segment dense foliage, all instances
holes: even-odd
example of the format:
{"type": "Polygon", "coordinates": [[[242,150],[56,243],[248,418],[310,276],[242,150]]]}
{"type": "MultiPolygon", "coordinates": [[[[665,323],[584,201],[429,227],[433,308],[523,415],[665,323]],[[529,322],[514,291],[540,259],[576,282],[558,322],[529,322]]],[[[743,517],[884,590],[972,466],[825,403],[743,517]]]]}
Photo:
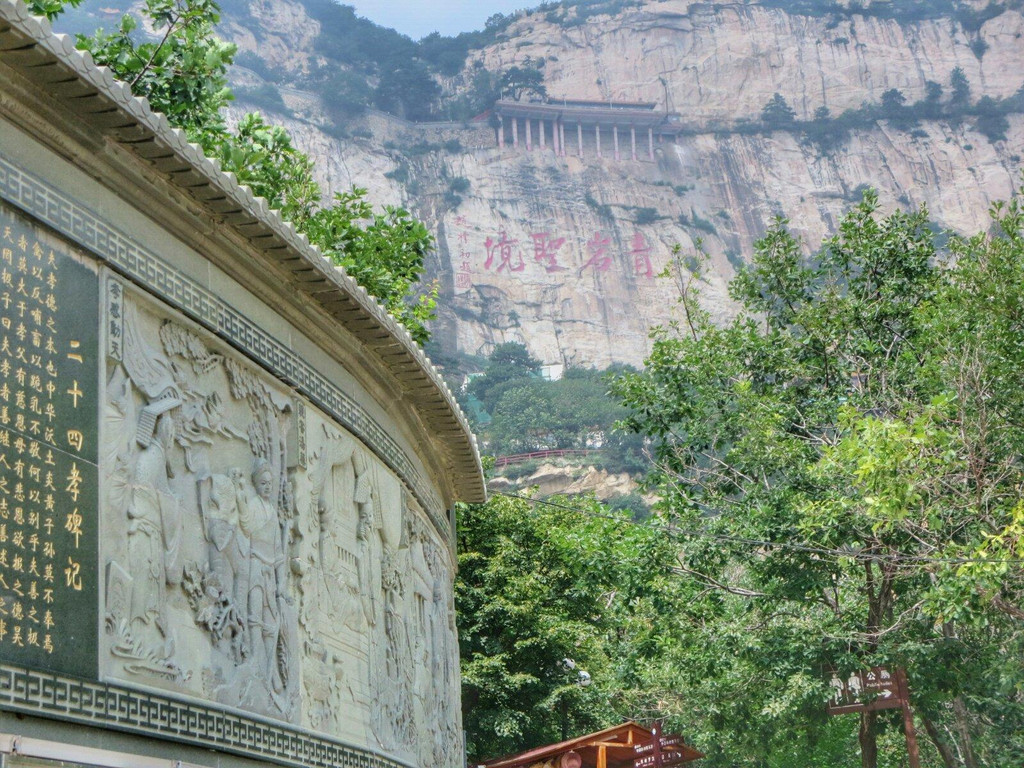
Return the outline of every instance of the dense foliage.
{"type": "Polygon", "coordinates": [[[857,16],[896,20],[901,23],[906,23],[943,18],[954,18],[966,32],[976,32],[984,22],[998,15],[1007,9],[1021,7],[1021,0],[992,0],[983,6],[966,0],[841,0],[760,0],[762,5],[781,9],[788,13],[812,16],[828,16],[835,20],[857,16]]]}
{"type": "MultiPolygon", "coordinates": [[[[949,254],[937,253],[925,211],[878,216],[876,197],[870,192],[814,257],[806,260],[783,219],[757,244],[752,265],[739,273],[730,289],[744,311],[724,329],[711,325],[689,280],[680,299],[686,322],[658,331],[645,371],[621,376],[614,388],[632,412],[627,425],[654,440],[658,465],[655,480],[664,520],[681,536],[680,567],[704,591],[689,607],[696,619],[677,657],[703,746],[712,752],[707,765],[833,765],[837,751],[856,751],[857,716],[825,720],[826,676],[882,664],[907,669],[919,726],[931,739],[927,765],[1013,765],[1024,759],[1024,540],[1019,489],[1024,486],[1024,397],[1017,383],[1024,374],[1023,336],[1024,212],[1020,198],[993,210],[995,234],[952,240],[949,254]]],[[[865,768],[899,759],[895,714],[861,714],[858,741],[865,768]]]]}
{"type": "MultiPolygon", "coordinates": [[[[264,198],[326,255],[371,292],[422,344],[429,336],[424,323],[433,317],[435,293],[433,289],[412,297],[434,240],[425,227],[401,208],[389,207],[376,214],[365,198],[365,190],[356,188],[324,206],[321,189],[314,179],[312,161],[294,146],[285,129],[267,123],[259,113],[244,116],[234,131],[228,129],[221,110],[233,99],[225,76],[237,49],[213,34],[221,12],[215,0],[147,0],[139,12],[142,21],[154,31],[155,39],[139,33],[139,18],[126,14],[115,32],[78,36],[78,48],[89,51],[96,63],[109,67],[115,77],[128,83],[136,95],[147,97],[153,109],[164,113],[171,124],[185,131],[189,139],[264,198]]],[[[29,0],[31,11],[55,19],[64,6],[49,0],[29,0]]]]}
{"type": "Polygon", "coordinates": [[[642,472],[647,468],[642,439],[614,429],[615,423],[626,415],[625,409],[608,396],[608,377],[626,369],[618,365],[606,371],[574,367],[567,368],[560,380],[547,380],[541,376],[541,365],[521,344],[510,342],[496,346],[482,374],[472,380],[467,393],[480,408],[469,407],[470,412],[482,412],[487,418],[476,417],[474,426],[484,442],[485,450],[497,456],[563,449],[599,448],[600,452],[589,457],[587,461],[613,472],[642,472]]]}
{"type": "Polygon", "coordinates": [[[664,657],[681,609],[679,593],[672,589],[674,546],[656,527],[630,524],[627,515],[608,515],[597,503],[572,500],[582,511],[564,506],[543,505],[520,499],[496,496],[488,504],[459,508],[457,604],[462,665],[464,723],[471,763],[593,730],[623,719],[648,719],[657,713],[679,711],[682,705],[665,672],[669,662],[664,657]],[[591,685],[580,685],[582,670],[590,676],[591,685]]]}

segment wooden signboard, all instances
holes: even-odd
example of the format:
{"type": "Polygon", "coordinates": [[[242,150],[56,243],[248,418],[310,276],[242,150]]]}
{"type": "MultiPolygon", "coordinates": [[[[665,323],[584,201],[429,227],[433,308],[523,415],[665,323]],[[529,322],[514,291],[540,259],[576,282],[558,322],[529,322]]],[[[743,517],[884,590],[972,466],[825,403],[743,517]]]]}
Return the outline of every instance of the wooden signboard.
{"type": "Polygon", "coordinates": [[[896,708],[902,709],[904,729],[907,745],[910,768],[920,768],[919,752],[910,704],[906,673],[901,669],[892,672],[884,667],[873,667],[869,670],[855,672],[845,679],[833,670],[830,682],[834,693],[827,704],[827,713],[833,715],[873,711],[896,708]]]}
{"type": "Polygon", "coordinates": [[[634,752],[638,755],[633,762],[633,768],[666,768],[685,762],[690,757],[679,747],[684,743],[681,736],[677,734],[672,734],[660,737],[658,727],[654,729],[655,738],[649,742],[634,746],[634,752]]]}
{"type": "Polygon", "coordinates": [[[874,667],[869,670],[857,671],[844,678],[834,671],[829,683],[833,689],[833,695],[827,704],[827,712],[831,715],[895,708],[899,708],[907,697],[904,689],[900,682],[900,676],[892,673],[885,667],[874,667]]]}

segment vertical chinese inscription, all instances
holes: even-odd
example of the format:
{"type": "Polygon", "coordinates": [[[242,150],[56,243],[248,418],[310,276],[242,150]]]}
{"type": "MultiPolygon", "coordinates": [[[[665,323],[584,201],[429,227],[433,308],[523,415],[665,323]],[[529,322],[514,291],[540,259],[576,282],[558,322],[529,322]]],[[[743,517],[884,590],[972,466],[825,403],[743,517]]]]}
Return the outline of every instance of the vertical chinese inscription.
{"type": "Polygon", "coordinates": [[[17,664],[87,677],[97,675],[98,593],[97,576],[98,306],[97,271],[72,255],[70,247],[5,206],[0,206],[0,656],[17,664]]]}

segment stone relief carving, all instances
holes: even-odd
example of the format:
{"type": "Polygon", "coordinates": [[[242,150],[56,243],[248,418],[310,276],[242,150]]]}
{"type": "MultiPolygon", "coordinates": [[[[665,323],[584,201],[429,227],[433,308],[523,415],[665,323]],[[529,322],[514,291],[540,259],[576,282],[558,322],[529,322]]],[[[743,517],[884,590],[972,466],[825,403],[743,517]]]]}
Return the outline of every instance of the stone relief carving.
{"type": "MultiPolygon", "coordinates": [[[[178,684],[186,691],[246,709],[291,720],[298,715],[295,612],[288,591],[285,554],[293,515],[288,506],[286,455],[291,399],[240,363],[208,349],[202,338],[184,326],[148,312],[128,295],[122,305],[124,350],[121,362],[110,361],[105,423],[114,457],[107,477],[113,529],[120,516],[127,529],[121,558],[111,558],[107,573],[127,576],[128,601],[108,601],[107,622],[111,652],[127,675],[142,678],[158,676],[178,684]],[[192,626],[182,625],[189,613],[192,626]]],[[[115,578],[108,578],[108,592],[115,592],[115,578]]]]}
{"type": "Polygon", "coordinates": [[[462,762],[458,671],[449,554],[401,483],[368,448],[292,392],[206,334],[197,332],[167,309],[125,288],[119,306],[124,353],[107,361],[103,455],[106,675],[225,704],[364,744],[409,761],[454,768],[462,762]]]}

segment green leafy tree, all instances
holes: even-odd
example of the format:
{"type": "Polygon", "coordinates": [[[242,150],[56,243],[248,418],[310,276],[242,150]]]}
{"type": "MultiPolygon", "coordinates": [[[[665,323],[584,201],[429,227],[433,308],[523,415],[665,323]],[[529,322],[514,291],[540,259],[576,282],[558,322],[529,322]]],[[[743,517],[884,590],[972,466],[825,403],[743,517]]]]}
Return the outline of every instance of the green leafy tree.
{"type": "Polygon", "coordinates": [[[140,15],[150,22],[158,39],[138,43],[137,17],[124,15],[117,31],[109,34],[99,30],[93,37],[78,35],[78,48],[89,51],[96,63],[110,68],[118,78],[128,83],[135,94],[147,98],[154,110],[164,113],[172,124],[185,130],[191,140],[208,150],[225,132],[220,110],[232,99],[226,75],[237,48],[218,39],[213,31],[220,18],[219,6],[212,0],[147,0],[140,15]]]}
{"type": "Polygon", "coordinates": [[[521,100],[524,96],[531,95],[541,99],[546,98],[547,92],[544,82],[543,72],[535,66],[527,64],[522,67],[514,66],[502,73],[499,79],[499,86],[501,94],[516,101],[521,100]]]}
{"type": "Polygon", "coordinates": [[[539,380],[530,380],[505,387],[492,413],[493,419],[488,432],[490,439],[488,449],[496,455],[510,455],[562,447],[557,443],[552,434],[556,416],[546,383],[539,380]]]}
{"type": "Polygon", "coordinates": [[[339,69],[327,76],[323,84],[324,92],[331,93],[331,98],[324,104],[335,123],[342,124],[352,118],[357,117],[365,112],[365,108],[373,102],[374,93],[365,76],[352,70],[339,69]]]}
{"type": "Polygon", "coordinates": [[[437,32],[433,32],[419,41],[419,54],[433,65],[442,76],[453,77],[459,74],[466,60],[468,49],[468,42],[464,36],[452,37],[443,37],[437,32]]]}
{"type": "Polygon", "coordinates": [[[914,112],[906,106],[907,101],[905,95],[899,89],[888,89],[882,96],[880,113],[882,117],[890,121],[893,126],[903,130],[907,130],[918,124],[914,112]]]}
{"type": "Polygon", "coordinates": [[[1005,107],[990,96],[985,96],[978,100],[974,110],[977,116],[975,125],[978,131],[986,136],[990,142],[1005,141],[1010,127],[1005,111],[1005,107]]]}
{"type": "Polygon", "coordinates": [[[294,146],[288,133],[280,126],[269,124],[260,113],[249,113],[240,120],[234,134],[219,131],[216,135],[219,141],[211,147],[210,153],[219,157],[223,170],[235,173],[239,182],[248,185],[255,194],[265,198],[271,208],[279,210],[283,217],[301,226],[308,221],[320,199],[321,192],[312,175],[312,161],[294,146]]]}
{"type": "MultiPolygon", "coordinates": [[[[415,291],[434,240],[425,227],[402,209],[389,207],[376,214],[360,188],[338,195],[332,205],[323,206],[322,191],[313,179],[311,159],[295,147],[284,128],[270,124],[259,114],[244,115],[234,132],[228,130],[221,112],[233,97],[227,85],[227,72],[236,48],[218,39],[213,31],[221,16],[214,0],[147,0],[139,13],[158,36],[151,41],[139,32],[137,18],[126,14],[115,32],[78,37],[78,48],[89,51],[97,63],[109,67],[116,77],[128,83],[135,94],[146,97],[154,109],[164,113],[171,124],[186,131],[188,137],[258,195],[262,196],[329,258],[343,268],[381,302],[421,344],[430,337],[425,324],[434,316],[436,288],[415,291]]],[[[39,0],[29,7],[35,12],[57,17],[65,5],[51,0],[39,0]]]]}
{"type": "Polygon", "coordinates": [[[483,376],[477,378],[472,381],[469,388],[471,393],[480,401],[488,412],[493,413],[503,393],[513,386],[528,384],[533,379],[539,379],[541,362],[530,355],[525,346],[516,342],[506,342],[496,345],[489,358],[483,376]]]}
{"type": "Polygon", "coordinates": [[[399,63],[385,70],[381,76],[374,98],[377,107],[409,120],[429,120],[432,116],[434,106],[441,92],[440,87],[421,63],[414,60],[399,63]]]}
{"type": "Polygon", "coordinates": [[[1016,542],[1014,510],[1023,476],[1015,461],[1021,434],[1016,389],[991,402],[1002,376],[1014,376],[1024,357],[1008,325],[987,302],[1003,300],[1012,318],[1019,290],[994,287],[996,279],[1015,286],[1011,255],[1024,256],[1019,206],[997,213],[1002,235],[956,242],[949,261],[935,251],[925,211],[877,216],[877,198],[870,191],[816,256],[808,260],[783,220],[776,222],[730,288],[745,311],[724,329],[711,324],[687,283],[682,298],[683,324],[658,331],[645,372],[623,376],[614,388],[633,412],[626,424],[654,440],[661,514],[683,535],[679,567],[716,597],[698,606],[701,625],[680,663],[703,669],[703,677],[688,680],[690,695],[727,713],[701,725],[720,739],[714,761],[776,759],[789,749],[780,733],[820,764],[830,764],[814,744],[840,746],[855,734],[864,768],[877,766],[897,720],[890,714],[863,713],[857,728],[824,720],[824,669],[844,674],[878,664],[907,668],[920,718],[939,757],[985,753],[985,764],[1011,764],[1021,756],[1010,735],[1023,728],[1019,566],[970,566],[1008,577],[1003,588],[957,564],[998,539],[1016,542]],[[740,682],[760,680],[758,691],[744,692],[740,682]]]}
{"type": "Polygon", "coordinates": [[[678,591],[671,588],[674,547],[657,527],[631,525],[628,514],[612,514],[593,501],[555,499],[565,507],[541,506],[519,499],[495,496],[485,505],[460,507],[456,599],[462,669],[464,723],[471,761],[482,760],[603,727],[626,718],[647,719],[656,713],[681,712],[683,705],[674,687],[657,672],[664,669],[664,649],[672,645],[680,607],[678,591]],[[579,670],[588,672],[592,685],[580,686],[579,670]]]}
{"type": "Polygon", "coordinates": [[[925,84],[925,96],[923,100],[919,105],[922,117],[929,119],[936,119],[940,117],[942,109],[941,103],[943,92],[943,88],[941,84],[935,81],[927,80],[925,84]]]}
{"type": "Polygon", "coordinates": [[[372,205],[365,199],[366,189],[354,188],[350,191],[336,194],[333,205],[318,210],[305,222],[304,229],[309,238],[361,285],[381,301],[386,309],[404,324],[417,343],[424,344],[430,337],[425,325],[434,315],[437,292],[436,286],[430,286],[413,299],[423,271],[425,258],[433,246],[433,238],[423,223],[411,216],[404,208],[388,206],[381,212],[374,212],[372,205]]]}
{"type": "Polygon", "coordinates": [[[762,110],[761,119],[767,125],[775,127],[786,126],[791,125],[795,120],[796,114],[781,94],[776,92],[766,104],[762,110]]]}
{"type": "Polygon", "coordinates": [[[882,96],[882,104],[883,114],[889,117],[899,116],[906,102],[906,98],[902,91],[894,88],[884,92],[882,96]]]}
{"type": "Polygon", "coordinates": [[[957,66],[952,70],[950,75],[951,95],[950,105],[955,108],[964,108],[970,105],[970,86],[969,81],[964,71],[961,67],[957,66]]]}

